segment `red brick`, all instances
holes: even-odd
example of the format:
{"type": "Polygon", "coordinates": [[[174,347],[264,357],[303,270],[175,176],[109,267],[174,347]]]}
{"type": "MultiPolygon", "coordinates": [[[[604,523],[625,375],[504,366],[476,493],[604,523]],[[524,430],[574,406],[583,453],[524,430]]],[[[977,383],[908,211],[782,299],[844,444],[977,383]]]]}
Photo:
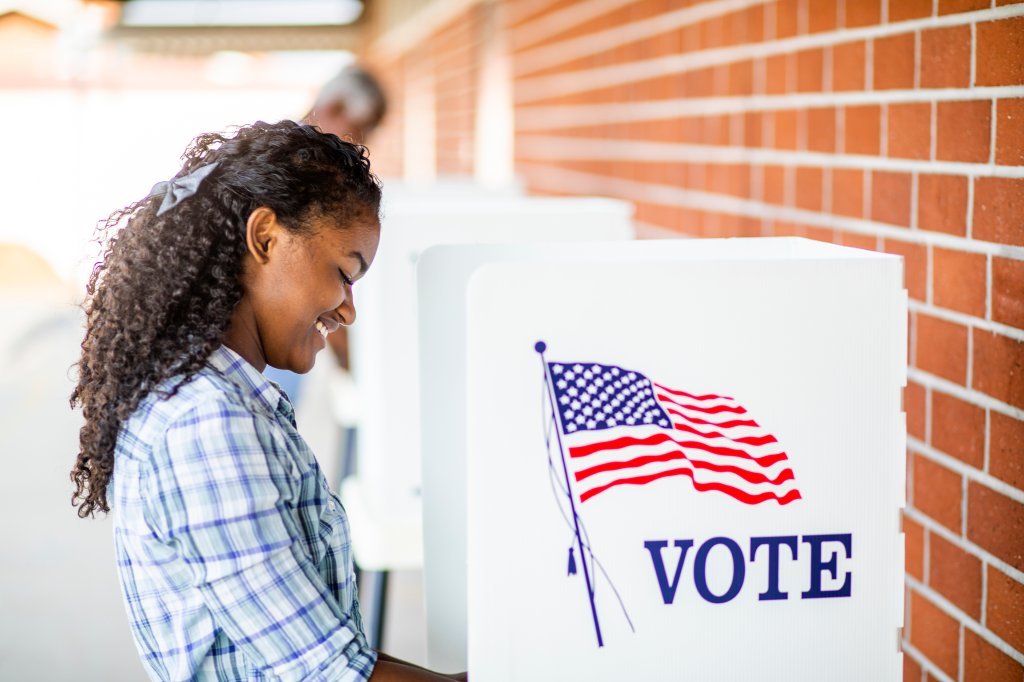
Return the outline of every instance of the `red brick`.
{"type": "Polygon", "coordinates": [[[845,4],[845,9],[844,26],[848,28],[852,27],[876,25],[880,23],[881,19],[881,0],[847,0],[845,4]]]}
{"type": "Polygon", "coordinates": [[[919,313],[916,317],[916,364],[921,369],[962,385],[966,383],[967,349],[967,328],[962,325],[919,313]]]}
{"type": "Polygon", "coordinates": [[[992,319],[1011,326],[1024,329],[1024,261],[993,257],[992,262],[992,319]]]}
{"type": "Polygon", "coordinates": [[[835,214],[859,218],[863,216],[863,199],[864,171],[857,169],[841,169],[837,168],[832,171],[832,210],[835,214]]]}
{"type": "Polygon", "coordinates": [[[968,192],[968,179],[963,176],[923,174],[918,177],[918,227],[925,230],[944,232],[961,236],[966,236],[966,227],[968,192]]]}
{"type": "Polygon", "coordinates": [[[973,329],[973,387],[999,400],[1020,408],[1024,408],[1024,343],[996,333],[973,329]]]}
{"type": "Polygon", "coordinates": [[[981,470],[984,464],[985,413],[983,409],[941,392],[932,391],[932,437],[931,442],[934,447],[963,461],[981,470]]]}
{"type": "MultiPolygon", "coordinates": [[[[1024,586],[993,566],[988,566],[988,587],[986,617],[986,624],[990,630],[1017,650],[1024,650],[1024,586]]],[[[1022,541],[1022,536],[1018,534],[1018,546],[1022,541]]]]}
{"type": "Polygon", "coordinates": [[[766,92],[769,94],[784,94],[791,91],[791,85],[789,81],[789,76],[790,72],[789,65],[791,60],[795,59],[791,53],[787,55],[776,55],[768,57],[766,61],[766,70],[765,74],[766,80],[766,92]]]}
{"type": "MultiPolygon", "coordinates": [[[[744,10],[734,12],[726,17],[729,23],[726,29],[727,41],[731,44],[754,43],[762,41],[764,37],[764,6],[754,6],[744,10]]],[[[672,3],[664,3],[670,6],[672,3]]]]}
{"type": "Polygon", "coordinates": [[[833,0],[807,0],[807,10],[809,22],[808,30],[811,33],[834,30],[838,26],[837,3],[833,0]]]}
{"type": "Polygon", "coordinates": [[[729,94],[739,96],[752,94],[753,90],[753,61],[747,60],[728,65],[728,80],[729,94]]]}
{"type": "Polygon", "coordinates": [[[939,0],[938,7],[938,14],[940,15],[986,9],[990,7],[990,0],[939,0]]]}
{"type": "Polygon", "coordinates": [[[930,155],[931,123],[931,103],[907,103],[905,104],[890,104],[887,108],[887,153],[889,157],[928,159],[930,155]]]}
{"type": "Polygon", "coordinates": [[[859,154],[878,155],[880,148],[880,107],[875,105],[845,107],[845,124],[844,151],[849,154],[859,154]]]}
{"type": "MultiPolygon", "coordinates": [[[[1017,502],[975,481],[968,481],[968,490],[967,535],[968,539],[1019,570],[1024,569],[1024,506],[1017,502]]],[[[989,598],[990,612],[992,603],[992,585],[990,581],[989,588],[989,598]]],[[[1019,644],[1024,644],[1023,638],[1019,644]]]]}
{"type": "Polygon", "coordinates": [[[798,125],[797,120],[797,111],[793,110],[783,110],[774,112],[775,129],[774,132],[774,147],[780,149],[788,149],[795,150],[797,147],[798,125]]]}
{"type": "Polygon", "coordinates": [[[905,541],[906,572],[919,580],[924,581],[924,571],[923,567],[924,557],[924,528],[904,514],[902,521],[905,541]]]}
{"type": "Polygon", "coordinates": [[[785,205],[786,197],[785,168],[778,166],[766,166],[764,170],[764,198],[767,203],[778,205],[785,205]]]}
{"type": "Polygon", "coordinates": [[[860,234],[836,230],[836,243],[846,246],[871,251],[877,251],[878,238],[874,236],[860,234]]]}
{"type": "Polygon", "coordinates": [[[1024,179],[1011,178],[980,177],[975,179],[973,211],[973,237],[977,239],[1024,246],[1024,179]]]}
{"type": "Polygon", "coordinates": [[[964,650],[963,663],[964,671],[963,682],[1019,682],[1024,676],[1024,667],[998,649],[994,647],[968,628],[964,628],[964,650]]]}
{"type": "Polygon", "coordinates": [[[985,314],[987,264],[985,255],[935,247],[933,251],[933,289],[934,301],[937,305],[983,318],[985,314]]]}
{"type": "Polygon", "coordinates": [[[1024,489],[1024,421],[1018,420],[1000,413],[993,410],[990,414],[990,421],[989,472],[994,476],[1010,484],[1019,489],[1024,489]]]}
{"type": "Polygon", "coordinates": [[[835,45],[833,49],[833,57],[832,90],[837,91],[856,91],[863,90],[865,86],[865,43],[862,41],[835,45]]]}
{"type": "Polygon", "coordinates": [[[1024,82],[1024,17],[1016,17],[981,23],[976,25],[976,72],[975,83],[980,86],[999,85],[1019,85],[1024,82]]]}
{"type": "Polygon", "coordinates": [[[932,12],[932,0],[897,0],[889,2],[888,15],[889,22],[895,22],[924,17],[931,16],[932,12]]]}
{"type": "Polygon", "coordinates": [[[987,100],[948,102],[937,102],[937,111],[936,126],[937,130],[936,151],[936,159],[947,160],[984,163],[988,161],[989,157],[991,130],[991,102],[987,100]]]}
{"type": "Polygon", "coordinates": [[[812,108],[806,110],[807,120],[807,148],[812,151],[831,153],[835,151],[836,131],[835,119],[836,115],[835,108],[812,108]]]}
{"type": "Polygon", "coordinates": [[[820,211],[822,203],[822,169],[814,167],[798,167],[796,171],[796,207],[814,211],[820,211]]]}
{"type": "Polygon", "coordinates": [[[779,39],[793,36],[797,34],[798,30],[798,20],[799,0],[778,0],[776,8],[775,38],[779,39]]]}
{"type": "Polygon", "coordinates": [[[970,86],[971,38],[970,25],[925,30],[921,34],[920,87],[925,88],[961,88],[970,86]]]}
{"type": "Polygon", "coordinates": [[[883,245],[883,251],[902,256],[904,260],[904,272],[905,286],[910,297],[921,302],[926,301],[927,291],[927,247],[921,244],[900,241],[886,238],[883,245]]]}
{"type": "Polygon", "coordinates": [[[938,667],[953,678],[957,678],[960,625],[919,593],[911,591],[911,643],[938,667]]]}
{"type": "Polygon", "coordinates": [[[915,65],[915,43],[914,34],[906,33],[874,40],[873,57],[873,86],[874,90],[893,89],[910,89],[914,87],[915,65]]]}
{"type": "Polygon", "coordinates": [[[910,227],[912,188],[912,176],[907,173],[898,173],[879,171],[873,171],[871,183],[872,190],[871,209],[871,218],[876,221],[910,227]]]}
{"type": "Polygon", "coordinates": [[[913,458],[913,506],[959,535],[961,529],[961,514],[962,480],[960,475],[932,461],[915,454],[913,458]]]}
{"type": "Polygon", "coordinates": [[[923,671],[919,664],[912,658],[908,654],[904,654],[903,661],[903,682],[921,682],[923,671]]]}
{"type": "Polygon", "coordinates": [[[744,145],[748,147],[760,147],[762,144],[762,136],[765,114],[759,111],[751,111],[744,114],[743,132],[744,134],[744,145]]]}
{"type": "Polygon", "coordinates": [[[797,92],[821,92],[823,88],[823,52],[821,48],[801,51],[796,55],[797,75],[797,92]]]}
{"type": "Polygon", "coordinates": [[[975,619],[981,619],[982,565],[980,560],[935,533],[930,533],[929,538],[929,584],[963,611],[975,619]]]}
{"type": "Polygon", "coordinates": [[[995,159],[997,164],[1004,165],[1024,165],[1024,99],[1004,99],[997,101],[997,109],[996,116],[997,122],[995,159]]]}
{"type": "Polygon", "coordinates": [[[906,414],[908,434],[922,441],[926,439],[925,427],[926,419],[926,390],[923,386],[909,380],[904,391],[904,410],[906,414]]]}
{"type": "Polygon", "coordinates": [[[835,243],[836,239],[836,235],[835,231],[827,228],[819,228],[811,226],[807,226],[803,228],[803,234],[806,238],[825,242],[835,243]]]}

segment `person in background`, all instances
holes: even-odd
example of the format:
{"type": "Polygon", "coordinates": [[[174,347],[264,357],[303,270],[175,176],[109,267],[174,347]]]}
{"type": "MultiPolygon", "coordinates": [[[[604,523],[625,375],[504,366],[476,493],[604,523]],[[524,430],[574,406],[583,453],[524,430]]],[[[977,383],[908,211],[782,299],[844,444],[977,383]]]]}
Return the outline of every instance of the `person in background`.
{"type": "Polygon", "coordinates": [[[87,321],[72,403],[83,409],[79,451],[71,475],[79,517],[112,510],[117,567],[132,633],[148,675],[155,680],[466,680],[466,674],[443,676],[379,653],[367,644],[359,609],[347,516],[297,429],[291,404],[261,372],[269,365],[299,373],[309,372],[331,333],[356,319],[352,288],[372,264],[379,241],[380,183],[371,172],[365,148],[301,123],[283,121],[242,126],[232,134],[204,134],[188,145],[182,168],[171,181],[158,183],[148,197],[112,214],[100,230],[106,240],[103,256],[91,274],[84,305],[87,321]]]}
{"type": "Polygon", "coordinates": [[[332,133],[344,139],[349,137],[354,142],[364,144],[383,119],[387,110],[387,100],[382,86],[368,71],[350,64],[321,88],[313,106],[304,118],[304,122],[320,127],[325,132],[332,133]]]}

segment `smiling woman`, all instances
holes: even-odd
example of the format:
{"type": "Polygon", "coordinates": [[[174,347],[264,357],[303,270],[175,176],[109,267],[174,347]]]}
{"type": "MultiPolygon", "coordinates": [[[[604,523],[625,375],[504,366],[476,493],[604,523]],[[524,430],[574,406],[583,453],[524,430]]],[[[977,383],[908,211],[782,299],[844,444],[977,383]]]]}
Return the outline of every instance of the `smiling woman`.
{"type": "Polygon", "coordinates": [[[104,226],[105,252],[88,282],[87,326],[72,405],[81,405],[85,419],[72,478],[80,517],[113,510],[117,566],[134,639],[152,679],[409,680],[441,679],[438,675],[377,653],[367,645],[359,611],[346,515],[296,428],[289,399],[260,373],[268,365],[304,373],[311,368],[329,333],[355,320],[352,287],[372,263],[378,243],[380,190],[363,148],[305,125],[284,121],[240,127],[233,135],[209,134],[198,137],[186,151],[184,166],[171,181],[158,183],[147,197],[113,214],[104,226]]]}

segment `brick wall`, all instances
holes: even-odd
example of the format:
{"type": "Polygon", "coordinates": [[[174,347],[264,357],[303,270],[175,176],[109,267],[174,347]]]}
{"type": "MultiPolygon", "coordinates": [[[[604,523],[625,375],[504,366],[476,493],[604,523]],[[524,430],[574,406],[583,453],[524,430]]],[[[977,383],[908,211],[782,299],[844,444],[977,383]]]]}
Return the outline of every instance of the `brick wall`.
{"type": "MultiPolygon", "coordinates": [[[[906,621],[903,636],[906,680],[1024,680],[1024,3],[1001,0],[574,0],[520,0],[496,4],[510,53],[514,102],[516,171],[534,193],[611,195],[634,201],[641,235],[702,237],[796,235],[903,255],[910,300],[909,383],[905,395],[908,429],[906,621]]],[[[438,152],[474,142],[462,114],[449,116],[438,108],[438,152]]],[[[450,37],[470,26],[480,3],[446,29],[423,36],[418,47],[454,52],[450,37]]],[[[438,90],[438,103],[456,95],[438,90]]]]}

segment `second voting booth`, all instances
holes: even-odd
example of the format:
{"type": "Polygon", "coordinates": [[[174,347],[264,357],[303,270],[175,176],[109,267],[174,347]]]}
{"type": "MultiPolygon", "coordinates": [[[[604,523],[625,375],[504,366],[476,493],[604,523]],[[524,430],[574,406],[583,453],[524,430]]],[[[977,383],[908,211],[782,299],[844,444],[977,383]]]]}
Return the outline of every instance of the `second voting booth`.
{"type": "Polygon", "coordinates": [[[426,555],[430,666],[468,669],[475,680],[774,679],[898,680],[901,668],[898,628],[902,626],[902,538],[898,527],[904,492],[905,427],[900,398],[906,375],[906,302],[900,258],[799,239],[743,239],[519,247],[439,247],[424,254],[419,277],[420,310],[447,309],[448,335],[420,332],[423,423],[448,425],[445,436],[424,429],[425,527],[443,519],[448,544],[426,555]],[[450,474],[465,483],[431,494],[450,474]]]}

